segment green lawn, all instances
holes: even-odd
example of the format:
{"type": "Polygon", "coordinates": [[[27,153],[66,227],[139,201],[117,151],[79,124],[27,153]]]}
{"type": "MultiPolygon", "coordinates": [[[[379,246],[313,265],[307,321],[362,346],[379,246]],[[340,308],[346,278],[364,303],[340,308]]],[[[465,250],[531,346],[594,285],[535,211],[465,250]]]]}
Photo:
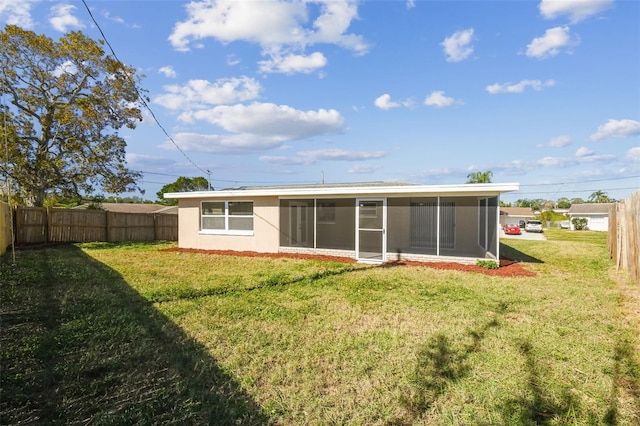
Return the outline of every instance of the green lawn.
{"type": "Polygon", "coordinates": [[[640,424],[640,342],[637,317],[631,315],[629,295],[639,290],[613,268],[606,247],[606,233],[548,231],[548,241],[509,240],[500,249],[538,275],[533,278],[497,278],[480,274],[402,266],[377,267],[322,261],[236,257],[163,251],[170,244],[83,244],[17,251],[17,265],[13,266],[9,254],[1,258],[0,423],[5,424],[187,424],[536,425],[631,425],[640,424]]]}

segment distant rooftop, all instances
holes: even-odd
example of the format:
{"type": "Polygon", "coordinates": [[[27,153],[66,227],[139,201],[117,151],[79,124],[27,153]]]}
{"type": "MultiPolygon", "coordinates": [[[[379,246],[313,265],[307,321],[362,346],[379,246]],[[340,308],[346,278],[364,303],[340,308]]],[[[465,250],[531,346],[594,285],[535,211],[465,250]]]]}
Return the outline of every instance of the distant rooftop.
{"type": "Polygon", "coordinates": [[[583,214],[608,214],[611,207],[615,203],[585,203],[583,204],[573,204],[570,208],[568,212],[570,215],[583,214]]]}

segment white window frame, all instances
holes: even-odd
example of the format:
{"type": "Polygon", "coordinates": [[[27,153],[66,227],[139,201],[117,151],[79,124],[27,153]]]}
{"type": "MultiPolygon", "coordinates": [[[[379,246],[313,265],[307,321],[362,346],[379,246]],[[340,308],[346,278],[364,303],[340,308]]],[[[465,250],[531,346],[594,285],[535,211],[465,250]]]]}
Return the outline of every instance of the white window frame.
{"type": "Polygon", "coordinates": [[[252,213],[255,206],[254,200],[203,200],[200,204],[200,234],[211,235],[230,235],[253,236],[255,227],[255,213],[248,215],[229,215],[229,203],[251,203],[252,207],[252,213]],[[230,217],[237,218],[252,218],[252,230],[241,230],[229,229],[229,221],[230,217]],[[203,210],[204,212],[203,203],[224,203],[224,215],[204,215],[203,210]],[[204,217],[224,217],[224,229],[204,229],[204,217]]]}

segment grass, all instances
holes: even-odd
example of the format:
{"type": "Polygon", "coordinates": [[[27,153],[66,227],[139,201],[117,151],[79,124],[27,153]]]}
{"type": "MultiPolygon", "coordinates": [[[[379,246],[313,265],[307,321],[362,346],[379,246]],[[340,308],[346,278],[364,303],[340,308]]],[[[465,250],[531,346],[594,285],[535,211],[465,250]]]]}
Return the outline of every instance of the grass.
{"type": "Polygon", "coordinates": [[[189,424],[371,424],[590,425],[594,424],[631,425],[640,423],[640,367],[638,322],[631,317],[630,295],[638,290],[614,272],[606,247],[606,233],[549,231],[547,241],[508,240],[500,252],[524,262],[537,278],[497,278],[479,274],[401,266],[380,267],[294,259],[247,258],[160,251],[168,244],[90,244],[19,251],[15,267],[2,257],[2,314],[0,423],[189,424]]]}

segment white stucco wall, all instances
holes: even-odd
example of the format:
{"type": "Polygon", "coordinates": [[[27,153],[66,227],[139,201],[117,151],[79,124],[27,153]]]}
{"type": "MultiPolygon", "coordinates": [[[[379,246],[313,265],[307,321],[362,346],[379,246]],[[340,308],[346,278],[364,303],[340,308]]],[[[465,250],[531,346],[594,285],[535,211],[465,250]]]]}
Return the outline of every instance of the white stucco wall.
{"type": "Polygon", "coordinates": [[[249,200],[238,197],[226,199],[224,201],[254,201],[254,230],[253,235],[213,235],[200,232],[200,204],[207,199],[179,199],[179,221],[178,244],[180,248],[216,250],[253,251],[258,252],[277,253],[279,245],[279,217],[278,208],[279,202],[277,197],[265,197],[249,200]]]}

